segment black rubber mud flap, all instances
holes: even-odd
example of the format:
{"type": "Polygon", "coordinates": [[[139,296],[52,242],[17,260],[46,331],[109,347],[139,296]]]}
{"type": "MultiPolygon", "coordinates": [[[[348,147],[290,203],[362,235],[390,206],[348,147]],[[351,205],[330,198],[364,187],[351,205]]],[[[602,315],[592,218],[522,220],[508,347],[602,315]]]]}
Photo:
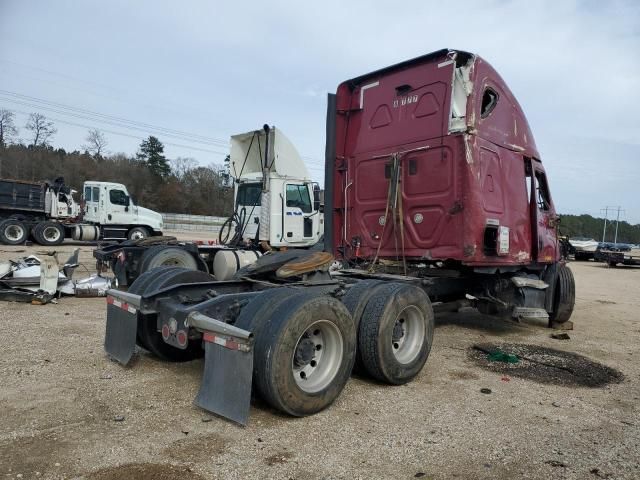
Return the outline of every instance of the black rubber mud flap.
{"type": "Polygon", "coordinates": [[[134,307],[111,296],[107,297],[108,304],[107,309],[107,318],[104,348],[109,355],[123,365],[127,365],[135,352],[137,327],[137,311],[134,307]]]}
{"type": "Polygon", "coordinates": [[[248,352],[230,349],[212,342],[205,341],[205,367],[199,391],[195,400],[196,405],[204,409],[243,425],[247,424],[250,408],[253,362],[253,352],[248,352]]]}
{"type": "Polygon", "coordinates": [[[250,408],[253,368],[253,335],[247,331],[218,321],[193,311],[188,318],[189,325],[202,330],[205,353],[205,366],[200,388],[195,400],[195,404],[208,411],[243,425],[247,424],[250,408]]]}

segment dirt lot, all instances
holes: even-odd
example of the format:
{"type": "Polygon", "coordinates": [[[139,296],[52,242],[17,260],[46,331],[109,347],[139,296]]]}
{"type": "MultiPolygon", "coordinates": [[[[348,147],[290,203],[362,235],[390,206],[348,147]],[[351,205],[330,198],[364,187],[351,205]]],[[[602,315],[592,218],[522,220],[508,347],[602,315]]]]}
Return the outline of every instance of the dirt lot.
{"type": "MultiPolygon", "coordinates": [[[[606,268],[596,263],[571,263],[577,282],[577,306],[570,340],[551,340],[549,330],[539,325],[498,321],[469,310],[438,318],[433,350],[425,369],[414,382],[402,387],[388,387],[354,376],[332,408],[310,418],[294,419],[279,415],[255,400],[246,429],[209,415],[192,404],[200,380],[202,361],[167,365],[141,352],[131,368],[123,368],[108,359],[102,349],[106,310],[104,299],[62,298],[59,303],[42,306],[0,302],[0,478],[174,479],[235,478],[333,479],[342,478],[502,478],[640,478],[639,347],[640,268],[606,268]],[[531,369],[487,362],[485,355],[470,348],[475,344],[534,345],[583,355],[598,365],[589,364],[581,357],[564,370],[540,365],[531,369]],[[572,375],[592,372],[603,375],[603,382],[575,382],[572,375]]],[[[0,247],[0,260],[42,251],[41,247],[0,247]]],[[[90,248],[83,246],[77,278],[94,269],[90,248]]],[[[553,362],[552,354],[508,346],[541,358],[553,362]]],[[[62,261],[73,247],[60,247],[62,261]]]]}

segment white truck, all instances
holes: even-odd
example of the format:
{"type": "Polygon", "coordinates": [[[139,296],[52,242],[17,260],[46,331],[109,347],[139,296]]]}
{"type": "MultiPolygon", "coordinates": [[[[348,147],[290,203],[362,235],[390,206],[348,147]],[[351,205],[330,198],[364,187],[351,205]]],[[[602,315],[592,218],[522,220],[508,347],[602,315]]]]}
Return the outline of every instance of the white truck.
{"type": "Polygon", "coordinates": [[[219,236],[221,243],[235,245],[265,242],[272,248],[303,248],[315,245],[323,234],[323,214],[320,203],[320,189],[318,183],[312,181],[305,164],[296,149],[280,130],[264,125],[264,129],[231,136],[230,170],[235,180],[235,212],[224,224],[219,236]]]}
{"type": "Polygon", "coordinates": [[[147,239],[141,242],[127,242],[121,245],[113,245],[94,250],[93,255],[105,269],[112,268],[119,288],[129,285],[145,271],[162,266],[182,267],[211,273],[219,280],[228,280],[240,269],[254,262],[267,251],[276,250],[310,248],[322,241],[324,230],[324,215],[321,203],[319,185],[312,181],[304,162],[291,142],[277,128],[264,125],[263,129],[231,136],[230,172],[234,179],[234,212],[223,224],[219,233],[219,243],[215,245],[198,245],[188,242],[179,242],[172,238],[147,239]]]}
{"type": "Polygon", "coordinates": [[[162,234],[162,217],[159,213],[134,205],[125,186],[117,183],[90,181],[84,183],[84,209],[79,205],[73,196],[78,192],[65,185],[61,177],[52,182],[29,182],[5,179],[0,179],[0,243],[15,245],[24,243],[30,236],[37,243],[47,246],[59,245],[66,238],[72,237],[76,240],[115,240],[138,239],[162,234]]]}

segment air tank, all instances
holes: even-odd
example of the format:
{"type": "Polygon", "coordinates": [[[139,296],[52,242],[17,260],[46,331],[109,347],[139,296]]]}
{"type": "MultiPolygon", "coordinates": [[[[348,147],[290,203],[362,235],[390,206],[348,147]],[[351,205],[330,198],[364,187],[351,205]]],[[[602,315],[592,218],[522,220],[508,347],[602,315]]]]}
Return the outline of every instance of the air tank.
{"type": "Polygon", "coordinates": [[[89,241],[98,240],[100,235],[100,231],[99,227],[90,225],[77,225],[74,230],[72,238],[77,241],[89,241]]]}
{"type": "Polygon", "coordinates": [[[213,262],[213,272],[216,280],[221,281],[231,279],[236,272],[241,268],[253,263],[261,256],[261,253],[253,250],[221,250],[216,253],[213,262]]]}

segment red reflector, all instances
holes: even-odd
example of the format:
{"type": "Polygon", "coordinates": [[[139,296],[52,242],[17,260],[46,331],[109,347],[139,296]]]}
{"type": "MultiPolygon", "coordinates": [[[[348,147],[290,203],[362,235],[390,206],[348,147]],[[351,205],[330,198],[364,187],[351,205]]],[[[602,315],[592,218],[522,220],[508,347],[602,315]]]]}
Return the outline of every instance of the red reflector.
{"type": "Polygon", "coordinates": [[[162,336],[165,341],[169,338],[170,334],[169,328],[166,324],[162,326],[162,336]]]}
{"type": "Polygon", "coordinates": [[[185,346],[187,343],[187,335],[185,331],[183,330],[179,330],[176,335],[176,337],[177,341],[180,346],[185,346]]]}

